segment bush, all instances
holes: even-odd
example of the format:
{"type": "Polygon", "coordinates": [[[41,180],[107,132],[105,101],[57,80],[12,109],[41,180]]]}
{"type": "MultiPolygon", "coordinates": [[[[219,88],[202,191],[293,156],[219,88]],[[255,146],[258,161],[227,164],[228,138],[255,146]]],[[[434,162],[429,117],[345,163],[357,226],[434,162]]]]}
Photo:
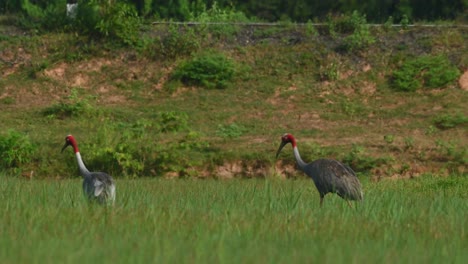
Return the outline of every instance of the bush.
{"type": "Polygon", "coordinates": [[[365,148],[361,146],[353,144],[352,150],[348,153],[343,156],[342,161],[350,166],[357,172],[367,172],[374,168],[375,168],[387,163],[387,158],[375,158],[370,156],[365,153],[365,148]]]}
{"type": "Polygon", "coordinates": [[[197,56],[191,60],[183,63],[176,69],[171,77],[173,79],[178,80],[187,85],[192,85],[210,88],[225,88],[234,75],[234,63],[222,54],[212,53],[209,53],[197,56]]]}
{"type": "Polygon", "coordinates": [[[442,140],[436,140],[435,144],[437,152],[439,156],[439,159],[445,161],[445,167],[453,169],[455,172],[457,169],[457,167],[461,165],[466,166],[468,159],[468,152],[467,148],[462,146],[463,145],[456,141],[451,141],[447,142],[442,140]]]}
{"type": "Polygon", "coordinates": [[[455,115],[446,114],[440,115],[435,118],[434,121],[435,126],[441,129],[448,129],[456,127],[456,126],[468,124],[468,117],[460,113],[455,115]]]}
{"type": "Polygon", "coordinates": [[[0,135],[0,167],[4,169],[19,168],[22,164],[30,162],[36,149],[35,145],[31,142],[28,136],[14,130],[9,130],[6,135],[0,135]]]}
{"type": "Polygon", "coordinates": [[[77,90],[73,89],[70,96],[68,96],[66,101],[64,101],[54,104],[51,106],[46,108],[42,111],[43,115],[44,115],[50,118],[55,118],[64,119],[69,117],[82,115],[84,114],[88,114],[92,112],[92,107],[86,99],[79,98],[77,90]]]}
{"type": "Polygon", "coordinates": [[[206,10],[206,6],[203,7],[203,11],[198,14],[192,16],[191,20],[203,23],[215,23],[209,25],[209,31],[214,37],[219,38],[233,37],[239,32],[241,28],[237,25],[231,24],[234,22],[249,22],[249,20],[244,13],[235,11],[234,9],[222,9],[218,7],[217,2],[214,2],[210,8],[206,10]]]}
{"type": "Polygon", "coordinates": [[[166,111],[168,112],[161,112],[157,114],[156,125],[157,130],[163,133],[172,132],[177,132],[185,130],[188,130],[188,116],[186,113],[182,112],[170,111],[166,111]]]}
{"type": "Polygon", "coordinates": [[[22,27],[27,29],[42,30],[54,30],[63,29],[66,24],[67,24],[68,20],[66,16],[66,0],[51,0],[46,4],[38,5],[34,4],[29,0],[24,0],[20,2],[22,13],[20,20],[19,18],[19,23],[22,27]]]}
{"type": "Polygon", "coordinates": [[[375,38],[371,34],[365,15],[361,15],[356,11],[354,11],[351,16],[348,17],[344,22],[343,28],[350,28],[347,30],[351,31],[351,35],[347,36],[344,40],[343,48],[348,51],[361,50],[367,47],[371,44],[375,42],[375,38]]]}
{"type": "Polygon", "coordinates": [[[96,150],[87,152],[88,164],[89,162],[90,167],[104,170],[114,175],[133,176],[139,175],[145,170],[145,162],[148,152],[146,148],[143,148],[131,141],[133,139],[130,133],[125,133],[116,145],[103,148],[92,148],[96,150]]]}
{"type": "MultiPolygon", "coordinates": [[[[201,166],[205,160],[206,154],[201,155],[201,152],[209,152],[209,144],[201,138],[200,134],[191,130],[188,121],[188,115],[183,112],[160,112],[152,119],[139,119],[131,122],[127,121],[117,122],[111,118],[99,124],[97,131],[81,142],[80,147],[83,151],[86,165],[94,171],[105,171],[116,177],[123,176],[130,177],[161,176],[169,172],[176,172],[179,176],[190,172],[193,166],[201,166]],[[168,132],[172,133],[169,137],[168,132]]],[[[76,162],[70,158],[68,165],[71,169],[76,169],[76,162]]]]}
{"type": "Polygon", "coordinates": [[[437,56],[429,56],[431,55],[410,59],[404,62],[398,69],[393,72],[392,78],[393,85],[397,90],[406,91],[414,91],[425,86],[428,88],[439,88],[444,86],[457,79],[460,74],[460,72],[446,57],[441,55],[437,56]]]}
{"type": "Polygon", "coordinates": [[[343,34],[347,36],[343,39],[343,44],[338,47],[346,51],[350,51],[361,50],[367,47],[371,44],[375,42],[375,38],[371,34],[369,26],[366,19],[366,15],[361,15],[359,12],[355,11],[350,15],[342,15],[334,17],[329,15],[327,18],[327,26],[328,32],[332,37],[336,38],[338,34],[343,34]]]}
{"type": "Polygon", "coordinates": [[[135,8],[133,5],[123,2],[104,0],[92,0],[86,1],[84,0],[79,2],[75,24],[77,30],[89,35],[100,38],[106,38],[119,41],[123,44],[133,46],[139,44],[139,32],[141,21],[135,8]]]}
{"type": "Polygon", "coordinates": [[[165,144],[156,144],[155,149],[156,156],[152,166],[158,175],[162,175],[168,172],[176,172],[177,174],[182,176],[187,175],[196,176],[196,172],[192,168],[203,165],[204,157],[199,153],[212,151],[209,148],[209,142],[202,140],[201,135],[196,132],[192,131],[187,133],[181,138],[165,144]]]}
{"type": "Polygon", "coordinates": [[[151,44],[147,48],[152,57],[156,58],[160,57],[167,58],[176,58],[182,56],[187,56],[192,54],[200,49],[200,38],[192,27],[187,26],[169,25],[168,32],[163,36],[159,37],[151,44]]]}

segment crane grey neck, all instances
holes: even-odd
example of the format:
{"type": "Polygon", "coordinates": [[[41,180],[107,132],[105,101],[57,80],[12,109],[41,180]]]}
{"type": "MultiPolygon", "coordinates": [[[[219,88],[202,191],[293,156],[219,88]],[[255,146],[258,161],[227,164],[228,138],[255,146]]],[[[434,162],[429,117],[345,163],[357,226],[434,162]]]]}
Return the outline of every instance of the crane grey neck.
{"type": "Polygon", "coordinates": [[[76,152],[76,157],[79,169],[83,177],[88,177],[90,174],[89,170],[86,167],[81,157],[80,152],[76,152]]]}
{"type": "Polygon", "coordinates": [[[306,163],[302,160],[298,149],[297,146],[294,146],[293,149],[294,155],[296,159],[298,165],[301,170],[304,170],[306,165],[306,163]]]}

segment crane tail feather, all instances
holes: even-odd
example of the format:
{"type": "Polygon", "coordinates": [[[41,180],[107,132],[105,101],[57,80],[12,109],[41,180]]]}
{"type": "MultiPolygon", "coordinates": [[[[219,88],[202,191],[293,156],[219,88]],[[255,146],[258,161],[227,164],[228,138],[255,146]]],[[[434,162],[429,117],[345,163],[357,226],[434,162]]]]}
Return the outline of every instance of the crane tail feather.
{"type": "Polygon", "coordinates": [[[100,196],[103,191],[104,190],[103,185],[97,185],[99,186],[95,186],[94,192],[94,196],[96,197],[100,196]]]}

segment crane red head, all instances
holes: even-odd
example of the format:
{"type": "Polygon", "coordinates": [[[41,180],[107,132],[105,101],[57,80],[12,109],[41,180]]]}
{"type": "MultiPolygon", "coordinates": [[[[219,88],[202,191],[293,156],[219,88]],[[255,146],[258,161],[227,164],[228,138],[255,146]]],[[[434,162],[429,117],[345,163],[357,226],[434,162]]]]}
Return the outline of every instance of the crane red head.
{"type": "Polygon", "coordinates": [[[279,155],[282,149],[286,144],[291,143],[294,149],[295,146],[296,148],[296,141],[293,135],[286,133],[281,138],[281,143],[278,150],[277,149],[276,157],[276,159],[279,155]]]}
{"type": "Polygon", "coordinates": [[[77,143],[73,136],[71,135],[67,135],[69,136],[66,136],[65,140],[65,144],[62,149],[62,153],[63,151],[63,150],[69,146],[72,146],[74,150],[75,154],[77,152],[79,152],[77,145],[77,143]]]}

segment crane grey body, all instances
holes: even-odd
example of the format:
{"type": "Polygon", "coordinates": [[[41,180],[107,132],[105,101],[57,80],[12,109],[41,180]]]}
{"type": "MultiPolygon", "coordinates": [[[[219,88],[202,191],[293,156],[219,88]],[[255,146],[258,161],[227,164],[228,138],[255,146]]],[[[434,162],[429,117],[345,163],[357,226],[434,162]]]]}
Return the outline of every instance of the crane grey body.
{"type": "Polygon", "coordinates": [[[338,161],[330,159],[320,159],[308,164],[301,159],[296,143],[295,138],[290,134],[283,135],[281,144],[276,155],[277,158],[282,149],[286,144],[291,143],[293,147],[293,151],[299,168],[307,174],[314,182],[320,196],[320,206],[322,206],[324,196],[328,193],[335,193],[347,201],[350,206],[349,200],[362,200],[363,196],[361,184],[353,170],[348,166],[338,161]]]}
{"type": "Polygon", "coordinates": [[[112,205],[115,200],[115,185],[114,181],[112,177],[106,173],[102,172],[91,172],[87,169],[82,160],[76,141],[72,135],[68,135],[65,140],[66,142],[62,149],[62,153],[66,147],[71,146],[73,147],[76,157],[79,169],[84,179],[83,182],[83,191],[86,198],[91,202],[97,202],[104,205],[112,205]]]}
{"type": "Polygon", "coordinates": [[[101,172],[90,172],[89,175],[84,177],[83,186],[83,191],[86,198],[90,201],[96,201],[100,204],[113,204],[115,200],[115,185],[112,177],[105,173],[101,172]]]}

